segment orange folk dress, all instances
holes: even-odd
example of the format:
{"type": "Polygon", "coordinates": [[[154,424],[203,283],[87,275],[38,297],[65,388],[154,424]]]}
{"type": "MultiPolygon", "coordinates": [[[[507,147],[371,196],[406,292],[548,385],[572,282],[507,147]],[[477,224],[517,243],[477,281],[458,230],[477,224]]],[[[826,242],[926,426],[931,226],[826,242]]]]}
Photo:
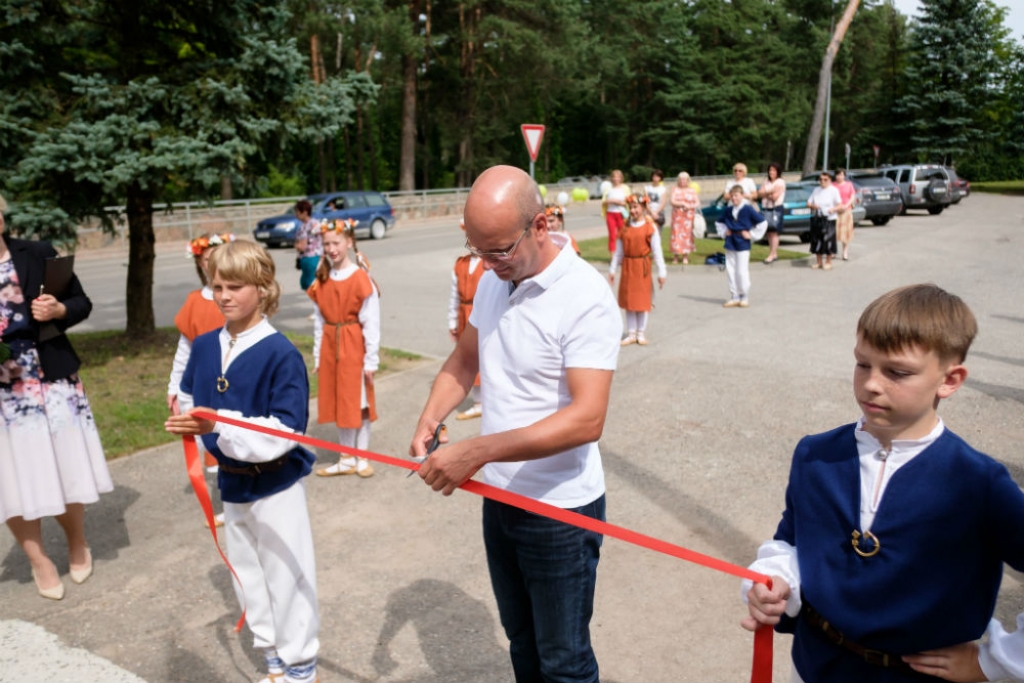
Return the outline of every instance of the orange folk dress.
{"type": "MultiPolygon", "coordinates": [[[[326,282],[315,280],[306,293],[317,304],[324,319],[323,336],[320,345],[318,403],[318,423],[333,423],[342,428],[359,428],[362,423],[362,393],[364,381],[363,369],[366,350],[359,314],[364,301],[374,293],[374,285],[365,270],[356,267],[355,273],[342,281],[328,278],[326,282]]],[[[373,385],[365,386],[370,421],[377,420],[373,385]]]]}
{"type": "Polygon", "coordinates": [[[224,326],[225,322],[224,316],[214,301],[208,300],[202,296],[202,290],[194,290],[188,294],[185,302],[177,314],[174,321],[178,331],[192,343],[197,336],[224,326]]]}
{"type": "MultiPolygon", "coordinates": [[[[479,281],[484,272],[483,263],[478,263],[471,273],[470,266],[472,255],[468,254],[457,259],[454,269],[458,299],[456,337],[460,338],[468,322],[473,306],[473,302],[479,281]]],[[[474,386],[480,386],[480,377],[478,373],[474,382],[474,386]]]]}
{"type": "Polygon", "coordinates": [[[659,232],[649,217],[641,226],[632,226],[627,222],[618,235],[623,245],[623,256],[619,286],[618,301],[620,308],[628,311],[641,312],[652,310],[653,279],[652,274],[652,239],[658,239],[659,232]]]}

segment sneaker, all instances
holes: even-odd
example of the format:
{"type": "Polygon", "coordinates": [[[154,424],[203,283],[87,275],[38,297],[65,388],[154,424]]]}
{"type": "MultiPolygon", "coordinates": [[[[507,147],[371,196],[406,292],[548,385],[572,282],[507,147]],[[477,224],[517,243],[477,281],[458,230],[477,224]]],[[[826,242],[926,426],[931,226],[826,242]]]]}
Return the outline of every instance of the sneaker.
{"type": "Polygon", "coordinates": [[[643,332],[638,332],[636,339],[637,344],[643,346],[647,346],[648,342],[643,332]]]}
{"type": "MultiPolygon", "coordinates": [[[[214,524],[216,528],[220,528],[224,526],[224,513],[222,512],[214,515],[214,524]]],[[[204,526],[209,527],[209,523],[204,519],[204,526]]]]}
{"type": "Polygon", "coordinates": [[[457,414],[456,419],[459,420],[466,420],[481,417],[482,413],[482,408],[481,404],[474,404],[471,408],[461,413],[457,414]]]}
{"type": "Polygon", "coordinates": [[[733,299],[723,303],[723,308],[728,308],[739,307],[742,303],[737,299],[733,299]]]}
{"type": "Polygon", "coordinates": [[[630,334],[620,342],[620,346],[627,346],[633,344],[637,342],[637,336],[634,334],[630,334]]]}
{"type": "Polygon", "coordinates": [[[358,462],[355,458],[350,456],[343,457],[335,464],[325,468],[322,468],[316,471],[317,476],[325,477],[340,476],[356,474],[358,462]]]}
{"type": "Polygon", "coordinates": [[[748,300],[744,299],[739,302],[739,307],[744,308],[748,308],[750,304],[748,300]]]}

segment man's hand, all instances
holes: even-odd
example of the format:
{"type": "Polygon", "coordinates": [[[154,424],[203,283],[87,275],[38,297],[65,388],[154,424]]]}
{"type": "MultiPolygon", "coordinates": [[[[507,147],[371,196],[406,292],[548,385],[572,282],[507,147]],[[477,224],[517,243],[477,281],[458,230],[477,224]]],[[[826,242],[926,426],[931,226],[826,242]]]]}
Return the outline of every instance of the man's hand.
{"type": "Polygon", "coordinates": [[[901,658],[915,670],[921,673],[960,683],[970,683],[988,680],[981,669],[979,661],[979,648],[976,642],[968,642],[941,649],[928,651],[913,655],[906,655],[901,658]]]}
{"type": "Polygon", "coordinates": [[[773,626],[778,623],[785,610],[787,601],[791,591],[790,587],[787,582],[780,577],[776,576],[772,578],[773,587],[769,590],[764,583],[755,583],[747,595],[749,614],[741,620],[741,626],[750,631],[755,631],[762,625],[773,626]]]}
{"type": "Polygon", "coordinates": [[[203,410],[209,412],[216,412],[209,408],[195,407],[189,413],[169,416],[165,422],[165,430],[171,433],[196,436],[207,434],[213,431],[215,424],[213,421],[201,418],[192,414],[196,411],[203,410]]]}
{"type": "Polygon", "coordinates": [[[479,470],[483,463],[476,460],[472,453],[478,449],[473,444],[478,439],[470,439],[437,450],[422,463],[418,473],[421,479],[435,491],[441,491],[445,496],[449,496],[462,484],[469,479],[479,470]]]}

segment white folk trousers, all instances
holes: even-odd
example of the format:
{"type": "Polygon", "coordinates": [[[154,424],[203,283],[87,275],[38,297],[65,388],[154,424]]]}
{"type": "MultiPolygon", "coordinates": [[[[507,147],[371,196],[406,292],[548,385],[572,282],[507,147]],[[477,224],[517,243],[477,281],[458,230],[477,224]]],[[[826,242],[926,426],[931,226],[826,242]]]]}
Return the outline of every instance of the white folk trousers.
{"type": "Polygon", "coordinates": [[[750,250],[739,251],[726,250],[726,268],[730,293],[732,300],[747,300],[749,292],[750,284],[749,266],[750,250]]]}

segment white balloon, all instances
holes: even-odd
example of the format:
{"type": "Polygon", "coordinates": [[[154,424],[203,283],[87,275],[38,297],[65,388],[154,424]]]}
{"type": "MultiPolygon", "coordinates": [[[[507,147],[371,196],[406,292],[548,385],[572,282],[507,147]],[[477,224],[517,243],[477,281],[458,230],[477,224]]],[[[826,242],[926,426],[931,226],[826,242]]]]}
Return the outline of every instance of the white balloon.
{"type": "Polygon", "coordinates": [[[600,184],[600,188],[602,196],[606,196],[612,187],[612,183],[606,180],[600,184]]]}
{"type": "Polygon", "coordinates": [[[559,205],[564,206],[569,203],[569,195],[564,190],[558,193],[556,200],[559,205]]]}

